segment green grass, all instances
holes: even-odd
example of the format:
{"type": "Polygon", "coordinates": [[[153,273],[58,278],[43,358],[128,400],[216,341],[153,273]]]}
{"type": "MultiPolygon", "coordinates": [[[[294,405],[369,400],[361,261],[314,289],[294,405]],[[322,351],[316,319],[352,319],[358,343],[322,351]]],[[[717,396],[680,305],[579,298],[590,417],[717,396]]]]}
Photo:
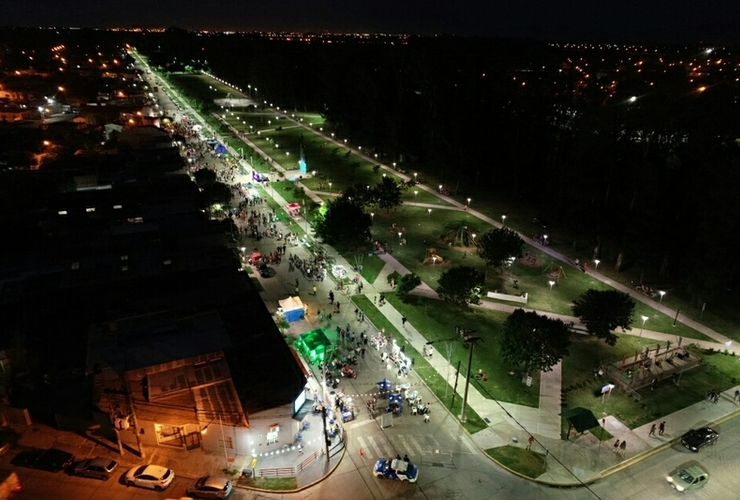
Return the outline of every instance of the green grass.
{"type": "MultiPolygon", "coordinates": [[[[499,341],[501,326],[507,316],[505,313],[480,309],[460,310],[442,301],[420,297],[410,296],[410,303],[403,303],[395,293],[388,293],[385,298],[401,313],[406,316],[411,324],[429,341],[439,341],[455,338],[455,326],[476,329],[483,340],[476,345],[473,356],[473,372],[481,367],[488,376],[488,381],[482,383],[472,378],[470,383],[488,398],[537,408],[539,402],[539,390],[540,378],[539,373],[532,375],[533,383],[529,388],[521,382],[522,368],[509,366],[501,360],[499,341]]],[[[452,364],[456,366],[460,360],[462,371],[467,369],[468,350],[458,341],[448,343],[452,349],[452,364]]],[[[439,342],[435,347],[436,355],[441,355],[448,359],[446,342],[439,342]]]]}
{"type": "MultiPolygon", "coordinates": [[[[462,398],[457,395],[452,406],[452,390],[447,382],[426,360],[413,346],[407,342],[403,336],[399,335],[393,326],[371,301],[368,297],[363,295],[352,297],[352,302],[364,312],[368,320],[378,329],[385,328],[386,334],[391,333],[399,346],[405,346],[405,353],[414,360],[413,368],[426,385],[453,415],[460,415],[462,407],[462,398]]],[[[473,434],[487,428],[486,422],[468,405],[466,409],[466,421],[463,425],[468,432],[473,434]]],[[[464,383],[463,378],[460,383],[464,383]]]]}
{"type": "Polygon", "coordinates": [[[525,476],[534,479],[538,477],[546,472],[546,458],[544,454],[509,445],[505,445],[497,448],[486,449],[485,452],[500,464],[525,476]]]}
{"type": "Polygon", "coordinates": [[[365,254],[362,259],[362,269],[361,273],[362,277],[370,283],[373,283],[377,278],[385,265],[385,262],[378,256],[374,254],[365,254]]]}
{"type": "Polygon", "coordinates": [[[298,483],[296,477],[285,477],[281,478],[241,478],[236,481],[238,485],[266,490],[286,491],[295,490],[298,488],[298,483]]]}

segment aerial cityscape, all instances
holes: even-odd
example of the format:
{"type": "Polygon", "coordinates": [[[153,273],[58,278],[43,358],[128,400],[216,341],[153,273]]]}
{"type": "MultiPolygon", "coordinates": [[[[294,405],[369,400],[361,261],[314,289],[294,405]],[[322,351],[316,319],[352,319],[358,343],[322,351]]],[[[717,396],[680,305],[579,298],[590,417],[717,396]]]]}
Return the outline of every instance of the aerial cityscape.
{"type": "Polygon", "coordinates": [[[740,53],[734,4],[694,11],[685,3],[615,9],[605,2],[560,9],[544,2],[500,8],[481,3],[332,6],[321,2],[241,5],[217,1],[197,8],[166,1],[154,5],[31,1],[0,24],[0,500],[255,499],[579,499],[670,498],[685,492],[696,498],[731,498],[740,486],[734,445],[740,438],[740,265],[735,255],[740,241],[740,53]]]}

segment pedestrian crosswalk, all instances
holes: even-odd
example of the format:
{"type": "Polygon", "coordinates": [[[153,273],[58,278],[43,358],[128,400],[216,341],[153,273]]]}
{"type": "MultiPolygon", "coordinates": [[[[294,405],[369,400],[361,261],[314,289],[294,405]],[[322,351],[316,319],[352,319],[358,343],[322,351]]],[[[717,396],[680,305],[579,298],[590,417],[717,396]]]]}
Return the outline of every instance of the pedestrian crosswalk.
{"type": "Polygon", "coordinates": [[[408,454],[409,456],[418,458],[428,454],[439,453],[439,443],[434,436],[408,435],[399,434],[393,437],[393,445],[387,438],[377,439],[370,435],[356,436],[358,447],[363,450],[363,454],[366,458],[377,459],[385,457],[393,457],[399,454],[403,455],[408,454]]]}

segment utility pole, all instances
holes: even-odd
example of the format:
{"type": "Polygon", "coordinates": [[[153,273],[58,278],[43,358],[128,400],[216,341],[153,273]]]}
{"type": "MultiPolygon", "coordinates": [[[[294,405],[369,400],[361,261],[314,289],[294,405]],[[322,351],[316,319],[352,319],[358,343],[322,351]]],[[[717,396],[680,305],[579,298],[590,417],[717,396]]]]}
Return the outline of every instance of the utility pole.
{"type": "Polygon", "coordinates": [[[459,359],[456,372],[455,383],[453,390],[452,398],[450,408],[452,409],[454,406],[454,401],[456,394],[456,392],[460,370],[461,361],[459,359]]]}
{"type": "Polygon", "coordinates": [[[465,383],[465,387],[460,418],[461,422],[466,423],[466,417],[465,413],[468,397],[469,385],[472,366],[473,349],[475,344],[481,337],[465,337],[465,341],[468,343],[469,349],[469,354],[467,372],[465,383]]]}

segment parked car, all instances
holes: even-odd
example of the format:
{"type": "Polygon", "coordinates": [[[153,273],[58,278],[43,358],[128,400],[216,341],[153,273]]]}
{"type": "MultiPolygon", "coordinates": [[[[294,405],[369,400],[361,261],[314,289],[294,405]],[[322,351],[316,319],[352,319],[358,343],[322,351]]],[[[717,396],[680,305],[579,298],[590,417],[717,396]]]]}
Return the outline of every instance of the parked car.
{"type": "Polygon", "coordinates": [[[687,490],[696,489],[704,486],[708,480],[708,473],[701,467],[697,465],[692,466],[677,470],[666,478],[669,484],[675,489],[680,492],[684,492],[687,490]]]}
{"type": "Polygon", "coordinates": [[[204,476],[197,480],[193,487],[187,488],[186,493],[189,496],[198,498],[213,499],[226,499],[231,495],[233,488],[229,480],[213,476],[204,476]]]}
{"type": "Polygon", "coordinates": [[[706,446],[715,444],[719,437],[718,432],[708,427],[704,427],[702,428],[690,430],[682,436],[681,443],[688,449],[694,452],[697,452],[706,446]]]}
{"type": "Polygon", "coordinates": [[[418,478],[418,467],[402,460],[398,459],[381,459],[376,462],[374,469],[374,474],[376,477],[395,480],[414,482],[416,482],[418,478]]]}
{"type": "Polygon", "coordinates": [[[259,273],[262,278],[269,278],[273,276],[273,272],[271,268],[266,264],[264,263],[260,263],[257,267],[259,273]]]}
{"type": "Polygon", "coordinates": [[[84,460],[76,464],[73,470],[74,475],[96,478],[103,480],[107,480],[114,474],[119,464],[114,460],[97,456],[96,458],[84,460]]]}
{"type": "Polygon", "coordinates": [[[74,461],[74,456],[68,452],[54,448],[44,450],[38,449],[24,451],[15,456],[10,462],[14,465],[43,470],[51,472],[56,472],[66,469],[71,466],[74,461]]]}
{"type": "Polygon", "coordinates": [[[172,483],[175,473],[170,469],[156,465],[142,465],[131,469],[126,473],[125,481],[127,486],[136,486],[161,491],[167,488],[172,483]]]}

